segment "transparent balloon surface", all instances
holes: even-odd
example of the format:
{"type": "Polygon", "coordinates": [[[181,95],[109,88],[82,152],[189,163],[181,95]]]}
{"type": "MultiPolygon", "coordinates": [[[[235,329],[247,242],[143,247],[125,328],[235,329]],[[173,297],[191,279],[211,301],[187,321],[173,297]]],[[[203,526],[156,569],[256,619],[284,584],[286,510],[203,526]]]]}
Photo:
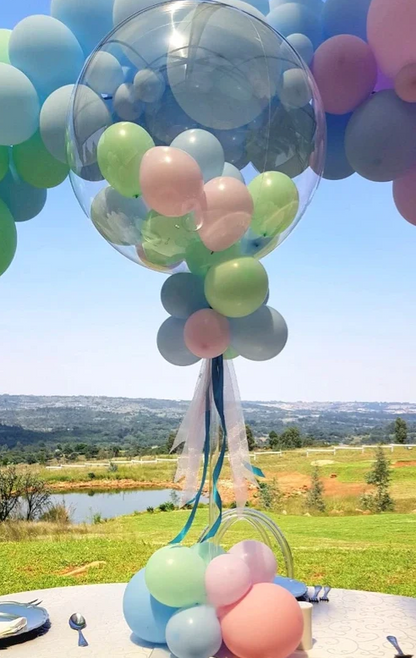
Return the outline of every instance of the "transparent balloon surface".
{"type": "Polygon", "coordinates": [[[325,150],[325,119],[319,94],[308,68],[289,43],[263,20],[238,8],[214,2],[196,2],[186,0],[153,6],[135,15],[116,28],[100,45],[89,59],[73,92],[67,135],[67,147],[73,188],[81,206],[102,236],[119,252],[139,264],[161,272],[188,271],[204,276],[211,265],[241,256],[264,257],[281,244],[299,222],[314,194],[322,174],[325,150]],[[141,163],[146,151],[155,147],[183,150],[195,160],[201,171],[201,194],[192,206],[178,216],[167,216],[148,201],[153,197],[141,192],[141,163]]]}

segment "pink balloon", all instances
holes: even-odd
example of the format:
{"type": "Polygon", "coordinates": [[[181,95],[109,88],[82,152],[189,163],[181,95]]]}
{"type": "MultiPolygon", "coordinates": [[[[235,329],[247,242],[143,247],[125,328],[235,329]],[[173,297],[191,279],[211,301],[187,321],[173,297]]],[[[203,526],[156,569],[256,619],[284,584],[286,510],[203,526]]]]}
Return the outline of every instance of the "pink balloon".
{"type": "Polygon", "coordinates": [[[403,101],[411,103],[416,103],[416,63],[411,63],[402,68],[395,78],[394,85],[396,93],[403,101]]]}
{"type": "Polygon", "coordinates": [[[234,605],[220,621],[223,639],[228,648],[240,658],[288,658],[298,647],[302,638],[303,630],[303,617],[301,609],[295,598],[285,589],[277,585],[269,583],[255,584],[250,591],[241,601],[234,605]]]}
{"type": "Polygon", "coordinates": [[[398,179],[393,182],[393,194],[396,207],[400,214],[410,223],[416,226],[416,168],[406,175],[398,179]]]}
{"type": "Polygon", "coordinates": [[[352,35],[339,35],[326,40],[316,51],[313,62],[313,73],[323,100],[325,111],[332,114],[343,114],[353,111],[369,96],[374,89],[377,78],[377,64],[370,47],[361,39],[352,35]]]}
{"type": "Polygon", "coordinates": [[[374,88],[374,91],[381,91],[385,89],[392,89],[394,86],[394,81],[389,78],[379,69],[378,71],[376,84],[374,88]]]}
{"type": "Polygon", "coordinates": [[[204,187],[204,199],[200,207],[196,210],[197,223],[200,227],[199,235],[206,247],[212,251],[222,251],[232,246],[242,237],[249,227],[252,217],[254,208],[252,198],[245,184],[235,178],[227,177],[220,177],[210,180],[204,187]]]}
{"type": "Polygon", "coordinates": [[[191,315],[187,321],[184,328],[184,340],[186,345],[191,352],[201,358],[214,358],[224,353],[228,347],[230,342],[230,328],[228,320],[223,316],[211,309],[202,309],[191,315]]]}
{"type": "Polygon", "coordinates": [[[203,193],[203,176],[198,164],[188,153],[176,148],[157,146],[146,152],[142,160],[140,170],[140,182],[143,198],[150,207],[159,213],[168,217],[179,217],[187,214],[195,209],[203,193]]]}
{"type": "Polygon", "coordinates": [[[205,575],[205,583],[208,600],[211,604],[217,608],[230,605],[238,601],[248,592],[252,585],[251,577],[249,567],[241,558],[228,554],[217,556],[208,566],[205,575]]]}
{"type": "Polygon", "coordinates": [[[247,540],[240,542],[230,549],[229,554],[239,557],[246,563],[250,570],[251,578],[253,583],[269,583],[274,580],[277,570],[277,560],[272,550],[266,545],[261,542],[253,540],[247,540]]]}
{"type": "Polygon", "coordinates": [[[386,75],[393,79],[406,64],[416,61],[416,41],[415,37],[416,15],[416,2],[412,0],[372,0],[367,17],[367,33],[368,41],[376,57],[379,66],[386,75]]]}

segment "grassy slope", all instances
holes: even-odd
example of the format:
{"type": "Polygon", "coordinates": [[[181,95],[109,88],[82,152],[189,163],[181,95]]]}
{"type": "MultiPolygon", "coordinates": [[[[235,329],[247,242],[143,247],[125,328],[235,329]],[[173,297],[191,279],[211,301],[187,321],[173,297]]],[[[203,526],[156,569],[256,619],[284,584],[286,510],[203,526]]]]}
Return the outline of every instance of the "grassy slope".
{"type": "MultiPolygon", "coordinates": [[[[186,512],[150,514],[119,518],[89,529],[71,530],[71,534],[64,533],[18,541],[0,541],[0,594],[10,593],[22,590],[89,583],[98,583],[128,580],[134,572],[143,566],[153,551],[167,543],[180,529],[186,518],[186,512]],[[64,575],[69,570],[95,561],[104,561],[104,565],[88,569],[77,577],[64,575]]],[[[327,583],[335,587],[353,588],[416,596],[416,515],[390,514],[379,516],[347,517],[342,518],[273,516],[284,531],[294,553],[296,576],[309,584],[327,583]]],[[[228,546],[245,537],[254,537],[246,525],[238,524],[225,537],[228,546]]],[[[195,541],[207,521],[207,510],[201,510],[189,541],[195,541]]]]}

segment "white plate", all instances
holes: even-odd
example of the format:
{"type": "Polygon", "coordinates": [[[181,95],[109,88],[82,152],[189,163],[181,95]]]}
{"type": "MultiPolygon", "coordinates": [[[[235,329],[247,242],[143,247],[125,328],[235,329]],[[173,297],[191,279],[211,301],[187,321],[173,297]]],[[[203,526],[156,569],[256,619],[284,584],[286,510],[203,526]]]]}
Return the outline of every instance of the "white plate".
{"type": "Polygon", "coordinates": [[[279,585],[286,589],[291,593],[297,598],[301,598],[306,594],[308,590],[307,586],[303,583],[299,581],[292,579],[280,576],[276,576],[274,582],[274,583],[279,585]]]}
{"type": "Polygon", "coordinates": [[[1,603],[0,601],[0,612],[15,616],[16,617],[24,617],[27,621],[27,627],[17,633],[6,638],[0,638],[0,640],[6,640],[32,631],[42,627],[49,619],[49,615],[45,609],[37,606],[28,606],[23,604],[1,603]]]}

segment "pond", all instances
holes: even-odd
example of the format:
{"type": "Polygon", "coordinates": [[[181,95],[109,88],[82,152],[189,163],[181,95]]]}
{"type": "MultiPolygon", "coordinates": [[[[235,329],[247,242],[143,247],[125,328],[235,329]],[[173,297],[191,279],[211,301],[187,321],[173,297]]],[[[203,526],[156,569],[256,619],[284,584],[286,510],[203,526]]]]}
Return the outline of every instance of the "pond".
{"type": "Polygon", "coordinates": [[[131,514],[136,511],[144,511],[149,507],[157,507],[162,503],[171,501],[172,490],[168,489],[158,490],[134,490],[99,492],[92,491],[55,494],[51,496],[52,504],[58,504],[64,501],[66,506],[71,512],[71,518],[74,523],[91,523],[95,514],[100,514],[103,519],[113,518],[119,516],[131,514]]]}

